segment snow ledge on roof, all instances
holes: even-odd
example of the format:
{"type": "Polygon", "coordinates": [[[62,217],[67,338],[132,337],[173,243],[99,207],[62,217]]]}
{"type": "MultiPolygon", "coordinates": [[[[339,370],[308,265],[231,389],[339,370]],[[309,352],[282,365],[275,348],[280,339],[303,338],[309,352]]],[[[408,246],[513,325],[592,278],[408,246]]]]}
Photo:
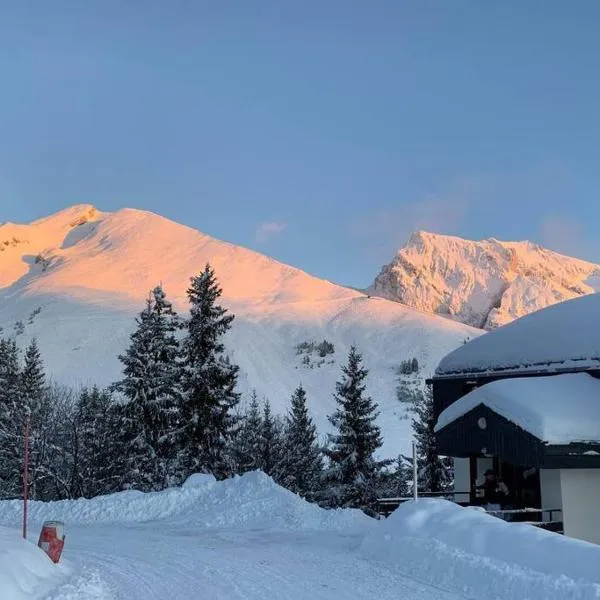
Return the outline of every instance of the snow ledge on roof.
{"type": "Polygon", "coordinates": [[[553,445],[565,445],[577,442],[589,443],[600,442],[600,380],[585,373],[577,373],[552,376],[503,379],[489,383],[472,391],[445,409],[440,415],[435,428],[436,432],[449,425],[481,404],[525,430],[543,442],[553,445]]]}
{"type": "Polygon", "coordinates": [[[463,373],[516,372],[535,371],[554,372],[567,369],[600,369],[600,294],[596,293],[553,305],[525,316],[475,339],[447,355],[440,363],[435,374],[440,377],[463,373]]]}

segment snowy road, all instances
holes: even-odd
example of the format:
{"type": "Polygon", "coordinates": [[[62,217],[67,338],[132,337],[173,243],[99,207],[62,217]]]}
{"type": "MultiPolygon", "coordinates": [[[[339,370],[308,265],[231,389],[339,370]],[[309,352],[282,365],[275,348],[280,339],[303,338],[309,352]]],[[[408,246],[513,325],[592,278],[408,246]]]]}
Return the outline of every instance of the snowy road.
{"type": "Polygon", "coordinates": [[[354,553],[361,537],[318,533],[280,532],[264,530],[244,531],[187,531],[183,528],[166,527],[164,523],[148,524],[131,526],[97,526],[72,528],[64,560],[72,564],[75,573],[62,588],[46,596],[46,600],[165,599],[173,600],[212,599],[317,599],[350,598],[354,599],[457,600],[465,598],[430,585],[416,581],[392,568],[360,558],[354,553]]]}
{"type": "Polygon", "coordinates": [[[378,522],[355,510],[323,510],[280,487],[260,471],[219,482],[206,475],[193,475],[183,486],[154,493],[126,492],[95,498],[49,503],[31,502],[29,510],[32,543],[44,520],[57,519],[66,522],[66,549],[58,569],[33,545],[18,540],[22,507],[19,501],[0,501],[0,599],[5,600],[264,600],[385,599],[422,600],[600,600],[599,547],[525,525],[513,524],[439,499],[405,503],[387,519],[378,522]]]}

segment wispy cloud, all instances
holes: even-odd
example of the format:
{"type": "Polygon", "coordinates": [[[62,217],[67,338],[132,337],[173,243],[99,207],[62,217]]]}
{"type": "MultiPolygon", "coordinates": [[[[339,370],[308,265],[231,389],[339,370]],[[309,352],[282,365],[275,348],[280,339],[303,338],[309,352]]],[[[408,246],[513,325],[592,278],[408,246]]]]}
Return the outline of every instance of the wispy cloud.
{"type": "Polygon", "coordinates": [[[432,232],[452,234],[457,232],[464,221],[472,199],[477,197],[477,191],[482,182],[474,178],[456,181],[446,193],[426,196],[416,201],[404,203],[397,208],[364,215],[350,224],[350,234],[365,244],[370,255],[378,260],[388,261],[396,250],[402,246],[413,232],[423,230],[432,232]]]}
{"type": "Polygon", "coordinates": [[[255,239],[257,243],[263,244],[268,242],[274,237],[278,236],[286,229],[287,225],[286,223],[279,221],[269,221],[260,224],[257,228],[255,234],[255,239]]]}

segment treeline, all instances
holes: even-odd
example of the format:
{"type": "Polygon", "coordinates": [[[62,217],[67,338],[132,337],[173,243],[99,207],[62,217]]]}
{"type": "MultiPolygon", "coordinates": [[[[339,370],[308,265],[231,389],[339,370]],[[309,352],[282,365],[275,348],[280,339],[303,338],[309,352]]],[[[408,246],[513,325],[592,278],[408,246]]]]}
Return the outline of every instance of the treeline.
{"type": "MultiPolygon", "coordinates": [[[[210,265],[191,280],[187,293],[190,314],[185,318],[177,314],[161,286],[152,290],[138,318],[127,349],[119,358],[123,366],[122,378],[105,390],[94,388],[75,391],[48,383],[35,339],[22,357],[14,340],[0,340],[0,498],[16,498],[22,495],[23,435],[27,419],[30,423],[30,497],[41,500],[86,497],[128,489],[154,492],[183,482],[191,473],[204,472],[223,478],[260,468],[285,487],[324,506],[356,507],[372,512],[377,496],[407,494],[412,483],[412,464],[407,456],[385,461],[376,458],[382,445],[377,404],[366,393],[367,370],[357,349],[352,346],[335,389],[336,411],[329,417],[334,433],[320,441],[308,408],[306,392],[301,385],[291,395],[288,413],[283,417],[273,415],[268,400],[260,404],[255,393],[243,404],[237,389],[238,367],[229,360],[222,340],[235,318],[219,303],[222,291],[210,265]]],[[[414,424],[418,440],[419,484],[420,490],[439,491],[450,485],[451,468],[435,454],[431,397],[427,394],[416,408],[414,424]]]]}

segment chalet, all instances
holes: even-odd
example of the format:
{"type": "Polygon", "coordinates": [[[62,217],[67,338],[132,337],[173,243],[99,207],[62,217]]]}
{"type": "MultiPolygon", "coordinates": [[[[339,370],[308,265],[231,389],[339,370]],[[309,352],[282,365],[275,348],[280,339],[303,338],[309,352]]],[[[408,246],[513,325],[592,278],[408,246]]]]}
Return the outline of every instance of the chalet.
{"type": "Polygon", "coordinates": [[[600,407],[600,294],[593,294],[548,307],[481,336],[455,350],[441,361],[431,382],[433,387],[436,438],[439,454],[455,457],[455,501],[467,504],[481,504],[480,491],[476,484],[487,470],[491,470],[504,481],[509,491],[503,509],[542,509],[553,516],[550,520],[559,521],[566,535],[600,544],[600,407]]]}

